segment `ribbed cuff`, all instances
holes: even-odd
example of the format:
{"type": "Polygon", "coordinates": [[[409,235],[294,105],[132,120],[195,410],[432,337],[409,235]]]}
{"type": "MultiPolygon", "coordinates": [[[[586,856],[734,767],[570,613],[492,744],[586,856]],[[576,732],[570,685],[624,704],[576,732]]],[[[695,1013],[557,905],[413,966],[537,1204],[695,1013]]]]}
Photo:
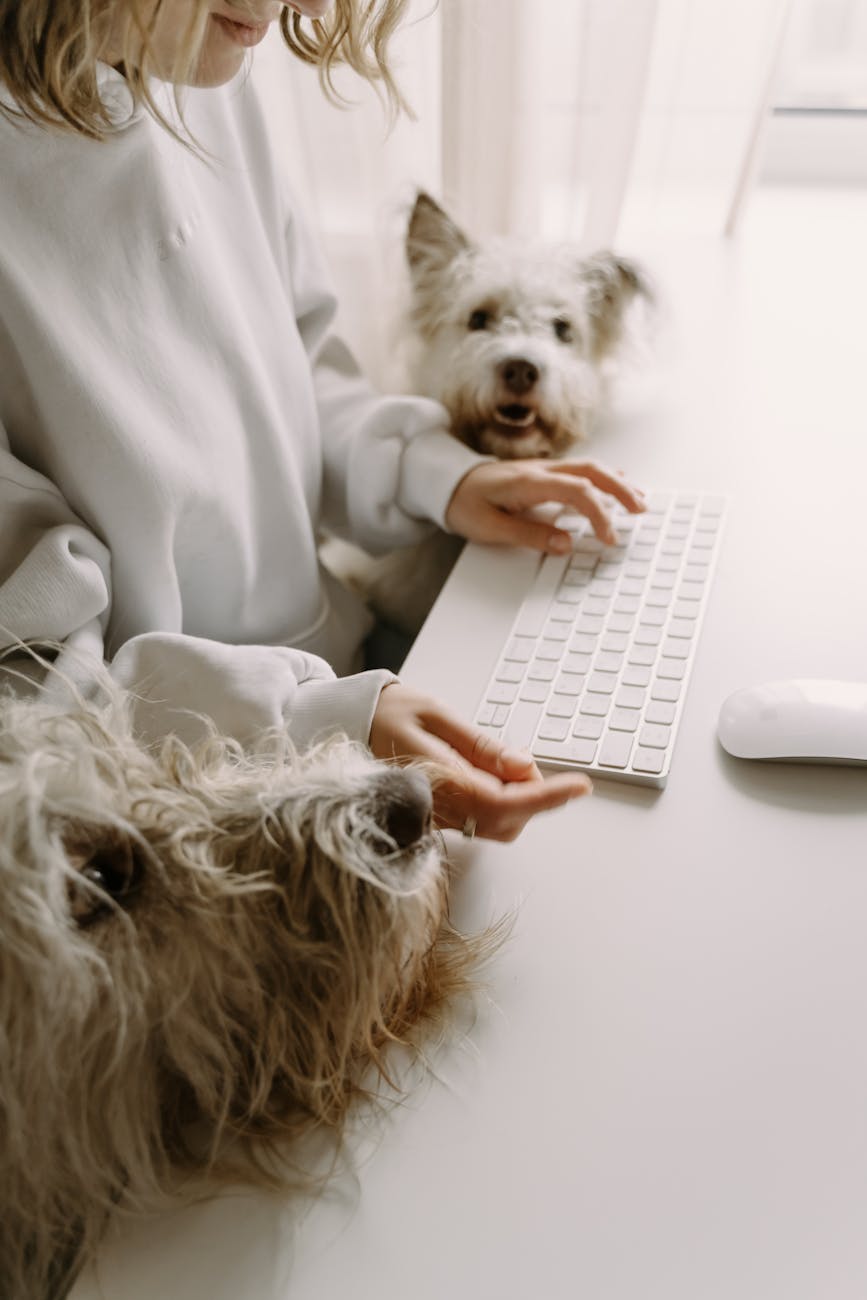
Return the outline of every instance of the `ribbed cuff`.
{"type": "Polygon", "coordinates": [[[458,483],[473,468],[494,458],[480,455],[459,441],[445,430],[440,428],[421,432],[413,436],[407,446],[402,459],[399,504],[409,515],[431,519],[446,531],[445,514],[458,483]]]}
{"type": "Polygon", "coordinates": [[[301,684],[296,690],[292,703],[291,717],[287,721],[292,740],[300,750],[340,732],[367,745],[373,719],[382,689],[387,685],[398,680],[396,676],[387,670],[372,670],[336,679],[309,681],[301,684]]]}

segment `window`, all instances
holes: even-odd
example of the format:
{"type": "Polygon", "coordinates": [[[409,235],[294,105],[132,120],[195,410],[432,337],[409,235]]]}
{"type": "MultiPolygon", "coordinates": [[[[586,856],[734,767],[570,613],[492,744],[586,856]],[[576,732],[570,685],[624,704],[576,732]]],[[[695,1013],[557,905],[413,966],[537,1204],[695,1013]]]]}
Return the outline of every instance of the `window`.
{"type": "Polygon", "coordinates": [[[867,0],[793,0],[786,37],[781,53],[766,144],[762,179],[769,181],[867,185],[867,0]]]}

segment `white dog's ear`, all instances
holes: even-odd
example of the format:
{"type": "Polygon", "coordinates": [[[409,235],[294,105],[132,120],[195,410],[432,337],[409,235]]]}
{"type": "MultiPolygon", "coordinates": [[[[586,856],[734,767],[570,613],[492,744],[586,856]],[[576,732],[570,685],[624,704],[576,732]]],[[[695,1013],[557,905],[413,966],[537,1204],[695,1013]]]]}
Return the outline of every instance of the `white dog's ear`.
{"type": "Polygon", "coordinates": [[[427,193],[419,191],[408,224],[405,244],[407,260],[414,283],[418,284],[423,280],[429,284],[431,277],[443,273],[451,264],[457,255],[474,247],[470,241],[454,221],[427,193]]]}
{"type": "Polygon", "coordinates": [[[601,359],[615,347],[620,340],[625,311],[635,298],[640,297],[652,305],[655,296],[648,274],[637,262],[610,251],[602,251],[581,262],[579,274],[586,289],[589,315],[594,329],[594,351],[597,359],[601,359]]]}

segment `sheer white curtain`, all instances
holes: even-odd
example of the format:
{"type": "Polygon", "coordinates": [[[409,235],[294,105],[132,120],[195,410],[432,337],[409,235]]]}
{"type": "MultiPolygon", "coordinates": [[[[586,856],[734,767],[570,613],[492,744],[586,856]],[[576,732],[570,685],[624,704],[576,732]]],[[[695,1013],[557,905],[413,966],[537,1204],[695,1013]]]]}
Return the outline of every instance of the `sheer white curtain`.
{"type": "Polygon", "coordinates": [[[426,187],[472,232],[574,240],[589,249],[611,244],[635,248],[647,234],[670,231],[721,234],[732,230],[749,189],[790,0],[439,0],[411,0],[410,18],[393,44],[396,72],[417,119],[401,119],[389,134],[381,106],[370,88],[342,76],[338,85],[355,103],[344,110],[324,100],[314,71],[299,66],[275,39],[259,51],[253,72],[265,96],[283,160],[321,233],[342,295],[346,328],[369,370],[383,383],[392,381],[393,338],[389,333],[402,271],[400,239],[415,188],[426,187]]]}

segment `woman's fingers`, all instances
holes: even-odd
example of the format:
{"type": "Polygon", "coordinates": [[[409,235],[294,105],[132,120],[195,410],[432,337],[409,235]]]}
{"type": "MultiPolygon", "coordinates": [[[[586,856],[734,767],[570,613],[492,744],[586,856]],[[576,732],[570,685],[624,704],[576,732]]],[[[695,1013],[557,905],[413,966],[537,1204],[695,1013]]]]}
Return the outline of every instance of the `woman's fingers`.
{"type": "Polygon", "coordinates": [[[435,815],[439,826],[461,828],[470,818],[479,835],[498,840],[513,840],[531,817],[589,793],[592,785],[583,774],[561,774],[544,780],[530,754],[513,750],[479,729],[466,724],[430,698],[395,682],[386,686],[381,693],[370,734],[371,749],[378,757],[405,762],[421,759],[429,764],[433,785],[435,815]]]}
{"type": "Polygon", "coordinates": [[[644,493],[638,488],[628,483],[621,472],[602,466],[595,462],[557,461],[550,463],[549,469],[551,473],[563,475],[573,475],[586,479],[601,491],[613,496],[632,512],[642,512],[645,507],[644,493]]]}
{"type": "Polygon", "coordinates": [[[477,834],[486,838],[503,841],[514,839],[530,818],[542,812],[550,811],[592,791],[592,783],[584,774],[560,774],[546,778],[504,784],[482,774],[472,773],[462,780],[454,770],[441,770],[441,780],[434,779],[434,800],[437,819],[442,826],[460,829],[470,818],[475,822],[477,834]]]}
{"type": "Polygon", "coordinates": [[[444,709],[436,707],[420,715],[429,734],[439,738],[464,759],[473,768],[480,769],[496,776],[505,781],[523,781],[540,775],[532,756],[527,752],[514,749],[502,744],[500,740],[464,722],[444,709]]]}

